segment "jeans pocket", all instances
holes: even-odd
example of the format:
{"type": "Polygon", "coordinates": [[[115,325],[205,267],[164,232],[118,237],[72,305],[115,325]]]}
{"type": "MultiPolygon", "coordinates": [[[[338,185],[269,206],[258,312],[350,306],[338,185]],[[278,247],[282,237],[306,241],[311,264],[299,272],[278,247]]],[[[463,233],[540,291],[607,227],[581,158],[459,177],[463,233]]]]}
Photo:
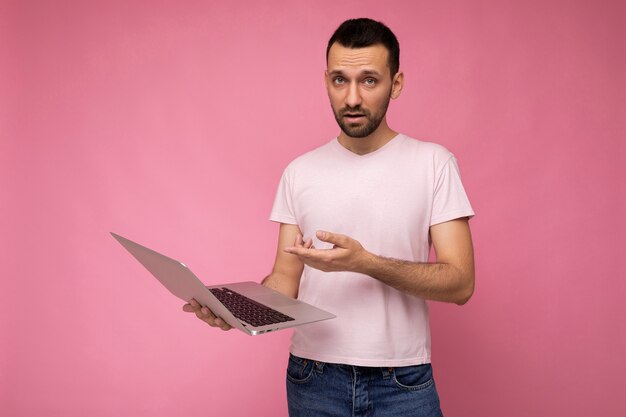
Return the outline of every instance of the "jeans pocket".
{"type": "Polygon", "coordinates": [[[394,384],[400,388],[413,391],[422,390],[432,386],[434,382],[432,372],[432,366],[429,364],[422,364],[424,365],[408,366],[394,368],[393,377],[394,384]]]}
{"type": "Polygon", "coordinates": [[[287,369],[287,379],[292,382],[297,384],[301,384],[305,383],[309,381],[313,375],[314,365],[314,361],[307,359],[298,357],[294,355],[290,354],[287,369]]]}

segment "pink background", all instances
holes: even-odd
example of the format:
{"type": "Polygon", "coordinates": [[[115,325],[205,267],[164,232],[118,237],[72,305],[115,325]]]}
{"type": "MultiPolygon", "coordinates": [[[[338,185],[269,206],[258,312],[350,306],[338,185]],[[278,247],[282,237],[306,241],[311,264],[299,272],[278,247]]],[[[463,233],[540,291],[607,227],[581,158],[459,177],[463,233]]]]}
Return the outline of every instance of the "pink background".
{"type": "Polygon", "coordinates": [[[322,81],[326,40],[339,23],[349,17],[369,16],[387,22],[400,39],[406,86],[401,97],[390,106],[389,121],[394,128],[415,137],[444,144],[458,156],[465,183],[478,216],[472,221],[477,263],[477,292],[465,307],[432,303],[434,367],[446,416],[626,416],[625,246],[626,8],[621,1],[347,1],[301,2],[109,1],[72,1],[1,1],[0,14],[0,416],[286,416],[284,378],[289,332],[252,338],[235,331],[222,335],[181,311],[181,303],[163,290],[107,233],[113,230],[185,261],[207,284],[261,278],[271,270],[278,227],[267,220],[280,174],[292,157],[328,141],[337,133],[322,81]]]}

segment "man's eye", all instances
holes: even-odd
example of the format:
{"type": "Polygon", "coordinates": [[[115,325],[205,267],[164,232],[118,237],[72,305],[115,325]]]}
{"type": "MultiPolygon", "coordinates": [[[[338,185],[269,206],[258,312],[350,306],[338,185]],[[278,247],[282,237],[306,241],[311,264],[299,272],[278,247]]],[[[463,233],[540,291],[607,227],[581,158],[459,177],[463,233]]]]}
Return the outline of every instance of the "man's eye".
{"type": "Polygon", "coordinates": [[[368,78],[364,80],[364,83],[368,86],[374,86],[376,84],[376,80],[371,78],[368,78]]]}
{"type": "Polygon", "coordinates": [[[335,85],[336,84],[339,85],[344,84],[345,80],[341,77],[335,77],[333,81],[335,85]]]}

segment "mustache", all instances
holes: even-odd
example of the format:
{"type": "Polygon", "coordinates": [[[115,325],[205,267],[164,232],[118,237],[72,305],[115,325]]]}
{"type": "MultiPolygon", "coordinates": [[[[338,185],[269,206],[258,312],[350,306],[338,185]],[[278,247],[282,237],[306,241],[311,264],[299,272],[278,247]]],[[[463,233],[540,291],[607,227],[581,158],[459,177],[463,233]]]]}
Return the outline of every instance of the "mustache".
{"type": "Polygon", "coordinates": [[[364,109],[359,105],[360,106],[351,107],[347,106],[340,109],[338,113],[338,114],[341,118],[347,114],[353,114],[355,113],[362,114],[368,117],[370,116],[370,112],[366,109],[364,109]]]}

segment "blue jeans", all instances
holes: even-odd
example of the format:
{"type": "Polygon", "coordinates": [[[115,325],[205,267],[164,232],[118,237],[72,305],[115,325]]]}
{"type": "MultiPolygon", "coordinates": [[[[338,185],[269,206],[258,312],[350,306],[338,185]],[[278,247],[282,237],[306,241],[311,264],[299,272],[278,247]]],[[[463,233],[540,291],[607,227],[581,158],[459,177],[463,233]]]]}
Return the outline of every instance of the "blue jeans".
{"type": "Polygon", "coordinates": [[[325,363],[290,355],[287,370],[287,398],[290,417],[355,417],[359,416],[378,417],[400,416],[405,417],[442,417],[439,400],[432,374],[432,368],[430,364],[394,368],[366,367],[325,363]]]}

